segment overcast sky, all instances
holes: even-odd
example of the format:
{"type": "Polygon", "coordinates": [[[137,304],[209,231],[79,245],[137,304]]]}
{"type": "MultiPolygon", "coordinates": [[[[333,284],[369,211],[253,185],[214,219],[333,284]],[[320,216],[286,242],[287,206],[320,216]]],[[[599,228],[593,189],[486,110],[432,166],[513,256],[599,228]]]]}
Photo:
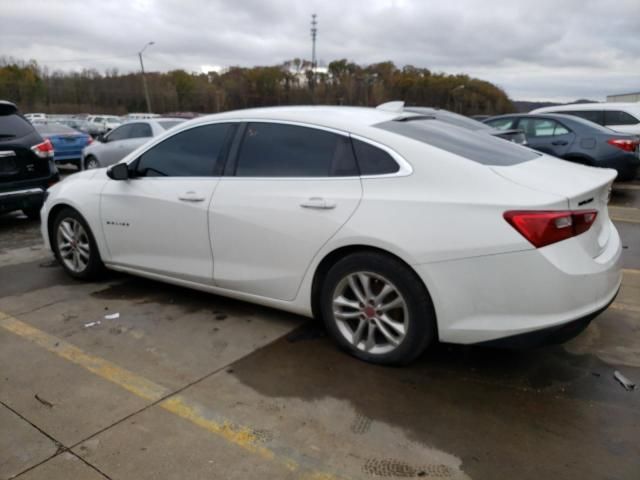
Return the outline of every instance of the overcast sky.
{"type": "Polygon", "coordinates": [[[640,91],[640,0],[307,0],[2,0],[0,39],[0,55],[36,60],[52,69],[97,68],[100,72],[112,67],[125,72],[139,69],[137,53],[149,40],[156,43],[145,51],[145,66],[147,70],[162,71],[178,68],[200,72],[205,66],[272,65],[296,57],[311,59],[311,45],[309,29],[310,13],[318,13],[318,59],[327,63],[334,59],[347,58],[361,64],[390,60],[400,66],[408,64],[448,73],[467,73],[493,82],[505,89],[513,100],[570,100],[581,98],[603,100],[607,94],[640,91]]]}

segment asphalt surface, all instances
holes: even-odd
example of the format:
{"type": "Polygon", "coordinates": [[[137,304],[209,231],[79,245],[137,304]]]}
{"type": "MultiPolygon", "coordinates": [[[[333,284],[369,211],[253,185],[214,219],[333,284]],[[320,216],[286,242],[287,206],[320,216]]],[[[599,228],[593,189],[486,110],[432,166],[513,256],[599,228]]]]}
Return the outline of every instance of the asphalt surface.
{"type": "Polygon", "coordinates": [[[623,240],[624,282],[616,302],[575,339],[564,345],[517,351],[439,344],[409,368],[386,368],[362,363],[338,351],[318,323],[266,308],[116,273],[95,284],[71,281],[42,248],[37,223],[15,214],[0,217],[0,479],[284,479],[401,478],[640,479],[640,399],[638,390],[628,391],[613,377],[616,370],[637,384],[640,380],[640,224],[635,220],[640,198],[640,184],[630,184],[615,192],[611,200],[624,220],[615,222],[623,240]]]}

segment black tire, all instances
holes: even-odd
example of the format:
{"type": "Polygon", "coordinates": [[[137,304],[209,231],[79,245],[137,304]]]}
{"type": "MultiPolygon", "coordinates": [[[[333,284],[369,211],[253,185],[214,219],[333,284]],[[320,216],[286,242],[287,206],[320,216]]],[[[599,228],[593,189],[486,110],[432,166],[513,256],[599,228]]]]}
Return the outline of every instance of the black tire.
{"type": "MultiPolygon", "coordinates": [[[[420,278],[402,262],[390,256],[375,252],[362,252],[348,255],[332,266],[325,276],[320,292],[320,313],[327,329],[341,348],[358,358],[373,363],[388,365],[404,365],[410,363],[423,353],[430,344],[437,339],[437,325],[432,301],[420,278]],[[333,303],[334,295],[347,278],[357,272],[365,272],[380,277],[381,281],[389,281],[404,300],[406,316],[404,337],[390,352],[372,353],[355,346],[341,331],[335,316],[333,303]]],[[[364,314],[357,319],[352,322],[361,322],[364,314]]],[[[374,323],[374,319],[366,317],[368,322],[374,323]]],[[[378,336],[382,333],[378,329],[378,336]]]]}
{"type": "Polygon", "coordinates": [[[53,251],[56,257],[68,275],[76,279],[85,281],[97,279],[104,273],[105,268],[100,256],[95,239],[85,219],[75,210],[71,208],[65,208],[58,213],[54,220],[50,239],[53,251]],[[84,228],[90,249],[89,250],[89,257],[85,268],[80,271],[75,271],[70,268],[63,259],[60,252],[60,247],[58,243],[58,231],[62,222],[68,219],[72,219],[78,222],[84,228]]]}
{"type": "Polygon", "coordinates": [[[40,214],[41,206],[39,207],[35,207],[24,209],[22,209],[22,211],[29,219],[34,221],[36,220],[40,220],[40,214]]]}
{"type": "MultiPolygon", "coordinates": [[[[88,169],[93,168],[97,168],[101,167],[99,161],[92,155],[90,155],[85,158],[84,163],[84,168],[88,170],[88,169]],[[95,166],[89,166],[93,163],[91,162],[95,162],[95,166]]],[[[81,168],[80,166],[79,164],[79,168],[81,168]]]]}

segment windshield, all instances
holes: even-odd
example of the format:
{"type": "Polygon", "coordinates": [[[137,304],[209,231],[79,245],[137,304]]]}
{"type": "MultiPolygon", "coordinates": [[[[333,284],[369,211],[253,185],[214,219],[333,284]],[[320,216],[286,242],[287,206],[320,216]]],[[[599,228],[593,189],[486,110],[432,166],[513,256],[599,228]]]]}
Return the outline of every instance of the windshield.
{"type": "Polygon", "coordinates": [[[534,159],[540,155],[534,151],[486,134],[474,132],[448,124],[438,120],[422,119],[411,120],[406,121],[390,121],[381,123],[374,126],[424,143],[482,164],[500,166],[513,165],[534,159]]]}

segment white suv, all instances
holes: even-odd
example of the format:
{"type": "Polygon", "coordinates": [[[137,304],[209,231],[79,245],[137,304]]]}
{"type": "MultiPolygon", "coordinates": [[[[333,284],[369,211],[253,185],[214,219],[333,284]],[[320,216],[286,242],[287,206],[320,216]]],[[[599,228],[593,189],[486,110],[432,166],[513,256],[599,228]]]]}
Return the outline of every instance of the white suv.
{"type": "Polygon", "coordinates": [[[577,116],[609,128],[616,131],[640,135],[640,102],[632,103],[599,103],[575,104],[547,107],[532,110],[530,113],[559,113],[577,116]]]}
{"type": "Polygon", "coordinates": [[[92,135],[100,135],[106,133],[119,126],[122,122],[119,117],[110,115],[92,115],[87,118],[83,126],[83,130],[92,135]]]}

